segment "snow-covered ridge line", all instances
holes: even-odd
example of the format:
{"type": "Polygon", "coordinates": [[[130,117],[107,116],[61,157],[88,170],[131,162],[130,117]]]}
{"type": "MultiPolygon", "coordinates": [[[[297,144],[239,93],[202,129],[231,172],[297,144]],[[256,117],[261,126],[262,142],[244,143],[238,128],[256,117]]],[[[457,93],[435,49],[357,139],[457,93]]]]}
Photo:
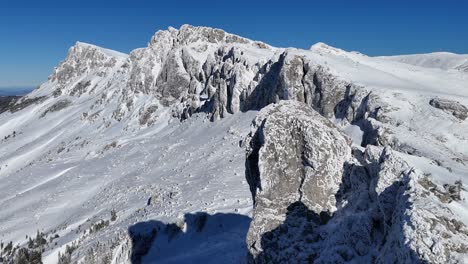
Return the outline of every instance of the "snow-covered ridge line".
{"type": "MultiPolygon", "coordinates": [[[[86,42],[77,41],[75,45],[74,46],[90,47],[91,48],[98,49],[103,52],[110,56],[112,56],[126,58],[128,57],[128,54],[127,54],[113,50],[97,46],[93,44],[85,43],[86,42]]],[[[71,47],[70,49],[72,49],[71,47]]]]}
{"type": "Polygon", "coordinates": [[[188,24],[184,24],[178,29],[170,27],[166,30],[160,30],[155,33],[148,44],[148,46],[154,45],[161,41],[161,38],[166,38],[170,35],[177,42],[180,44],[188,44],[193,43],[199,41],[203,42],[218,43],[254,43],[261,46],[269,46],[264,43],[259,41],[255,41],[233,34],[228,33],[221,29],[201,26],[193,26],[188,24]]]}
{"type": "Polygon", "coordinates": [[[468,72],[468,54],[459,54],[447,52],[433,52],[435,53],[417,54],[407,55],[387,56],[377,57],[386,60],[396,61],[422,67],[431,68],[436,68],[446,70],[457,70],[463,72],[468,72]]]}

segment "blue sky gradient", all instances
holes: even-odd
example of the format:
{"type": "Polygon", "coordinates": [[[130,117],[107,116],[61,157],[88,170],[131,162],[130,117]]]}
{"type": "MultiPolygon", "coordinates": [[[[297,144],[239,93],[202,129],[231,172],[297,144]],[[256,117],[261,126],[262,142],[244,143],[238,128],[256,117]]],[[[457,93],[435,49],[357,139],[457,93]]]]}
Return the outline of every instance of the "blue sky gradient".
{"type": "Polygon", "coordinates": [[[44,0],[40,1],[4,0],[0,2],[0,87],[36,86],[45,81],[54,68],[65,56],[69,47],[77,41],[86,42],[127,53],[136,48],[145,46],[155,31],[172,26],[177,28],[184,24],[202,25],[221,28],[229,32],[253,39],[263,41],[275,46],[307,48],[318,41],[347,50],[356,50],[369,55],[388,55],[448,51],[458,53],[468,53],[468,0],[424,1],[413,0],[375,1],[358,0],[354,1],[337,0],[321,1],[254,1],[250,0],[222,1],[170,1],[128,0],[100,1],[96,0],[64,1],[44,0]]]}

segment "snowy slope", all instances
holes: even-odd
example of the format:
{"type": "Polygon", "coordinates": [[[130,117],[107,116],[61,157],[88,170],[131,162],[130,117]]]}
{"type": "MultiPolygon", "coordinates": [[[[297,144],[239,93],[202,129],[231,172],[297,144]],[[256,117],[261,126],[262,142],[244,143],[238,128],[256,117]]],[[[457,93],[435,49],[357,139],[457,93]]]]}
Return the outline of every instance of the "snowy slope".
{"type": "MultiPolygon", "coordinates": [[[[316,78],[337,91],[353,85],[356,95],[349,101],[361,101],[361,95],[367,95],[366,117],[359,120],[323,113],[337,124],[359,145],[363,144],[367,133],[361,123],[369,120],[381,145],[388,144],[417,169],[431,175],[431,179],[440,186],[457,180],[468,181],[468,122],[428,104],[433,97],[457,101],[468,107],[468,74],[454,70],[451,57],[441,64],[377,57],[348,52],[319,43],[306,50],[273,47],[214,29],[184,25],[178,30],[173,28],[157,32],[145,48],[136,49],[127,55],[78,41],[45,83],[18,102],[11,110],[0,115],[0,240],[23,246],[27,243],[26,236],[35,236],[38,229],[49,237],[60,236],[44,247],[44,262],[56,264],[59,252],[64,255],[67,246],[76,246],[71,259],[84,263],[99,262],[108,257],[114,264],[139,260],[172,263],[210,261],[236,263],[243,262],[246,252],[245,239],[252,207],[251,196],[244,175],[245,154],[241,144],[258,109],[278,99],[300,100],[301,92],[291,93],[290,88],[303,89],[308,80],[304,69],[309,68],[317,71],[309,76],[316,87],[316,78]],[[144,239],[153,229],[163,233],[150,248],[145,248],[144,239]],[[99,222],[110,220],[113,209],[118,217],[104,225],[99,222]],[[275,96],[268,92],[274,87],[280,87],[275,96]],[[376,117],[371,117],[370,109],[377,109],[376,117]],[[293,68],[298,61],[306,65],[293,68]],[[198,217],[200,212],[210,215],[198,217]]],[[[468,225],[468,204],[463,200],[449,203],[459,220],[468,225]]]]}
{"type": "Polygon", "coordinates": [[[435,53],[409,55],[391,56],[379,57],[382,59],[401,62],[404,63],[417,66],[429,68],[436,68],[446,70],[456,70],[464,72],[468,72],[468,55],[462,54],[458,54],[447,52],[433,52],[435,53]]]}

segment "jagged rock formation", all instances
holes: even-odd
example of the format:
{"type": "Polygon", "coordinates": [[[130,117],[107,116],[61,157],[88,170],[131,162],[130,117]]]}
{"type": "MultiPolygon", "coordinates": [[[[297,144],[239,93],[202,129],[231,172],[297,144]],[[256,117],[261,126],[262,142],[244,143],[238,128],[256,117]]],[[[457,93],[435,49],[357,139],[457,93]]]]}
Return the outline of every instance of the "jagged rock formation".
{"type": "MultiPolygon", "coordinates": [[[[251,41],[216,29],[184,25],[178,30],[171,28],[166,31],[158,31],[145,48],[135,50],[129,56],[80,42],[70,49],[66,59],[61,63],[49,78],[49,82],[54,85],[54,96],[64,95],[79,97],[85,94],[93,94],[101,90],[101,97],[93,106],[117,100],[117,106],[112,115],[113,120],[121,121],[128,116],[139,115],[140,119],[146,120],[158,115],[161,111],[146,111],[158,106],[171,108],[172,115],[184,119],[197,112],[207,112],[213,120],[241,111],[256,110],[280,100],[295,100],[309,104],[326,117],[346,118],[350,123],[367,118],[366,114],[375,119],[378,111],[383,109],[381,105],[371,104],[376,98],[363,88],[344,81],[340,80],[321,65],[291,50],[277,49],[260,42],[251,41]],[[126,86],[119,88],[119,94],[114,92],[110,94],[104,90],[116,86],[121,86],[120,81],[126,86]],[[137,102],[143,96],[148,99],[142,104],[137,102]],[[263,52],[253,57],[252,52],[263,52]]],[[[376,130],[374,126],[368,130],[376,130]]]]}
{"type": "Polygon", "coordinates": [[[468,228],[463,224],[449,220],[453,215],[447,207],[435,206],[441,204],[418,182],[423,178],[388,148],[369,147],[364,151],[350,148],[345,138],[334,125],[303,104],[287,101],[263,109],[253,123],[251,132],[247,138],[246,176],[254,199],[253,219],[247,237],[250,262],[255,263],[412,263],[460,263],[462,256],[468,252],[468,228]]]}
{"type": "Polygon", "coordinates": [[[283,219],[277,217],[286,214],[289,205],[298,202],[314,211],[318,219],[327,217],[336,210],[336,201],[334,195],[338,190],[344,162],[349,159],[351,151],[347,139],[335,128],[333,124],[306,105],[292,101],[282,101],[278,104],[270,105],[262,110],[253,123],[253,130],[246,140],[247,148],[246,177],[252,193],[255,206],[254,216],[248,236],[247,241],[253,254],[257,255],[263,250],[260,236],[280,225],[283,219]]]}
{"type": "Polygon", "coordinates": [[[63,94],[78,95],[84,93],[86,86],[90,86],[89,80],[85,81],[77,82],[77,79],[82,79],[87,76],[97,76],[102,78],[114,70],[116,65],[124,59],[126,55],[114,51],[103,49],[93,45],[79,42],[77,42],[75,46],[71,47],[65,60],[56,68],[51,76],[49,76],[49,81],[56,83],[56,88],[53,95],[57,96],[63,94]]]}

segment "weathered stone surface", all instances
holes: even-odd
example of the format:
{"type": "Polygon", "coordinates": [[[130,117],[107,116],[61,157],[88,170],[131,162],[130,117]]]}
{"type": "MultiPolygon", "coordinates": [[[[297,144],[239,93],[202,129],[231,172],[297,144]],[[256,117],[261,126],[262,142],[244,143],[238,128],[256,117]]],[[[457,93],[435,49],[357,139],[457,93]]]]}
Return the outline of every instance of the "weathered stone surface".
{"type": "Polygon", "coordinates": [[[430,105],[434,107],[445,111],[451,114],[459,119],[464,120],[468,117],[468,108],[460,103],[456,101],[446,99],[438,98],[434,98],[429,101],[430,105]]]}
{"type": "Polygon", "coordinates": [[[86,92],[87,88],[91,86],[91,81],[87,80],[88,81],[81,81],[76,84],[70,92],[70,95],[73,96],[80,96],[84,93],[86,92]]]}
{"type": "Polygon", "coordinates": [[[168,106],[173,104],[174,102],[178,102],[188,92],[188,88],[190,83],[190,76],[184,67],[181,56],[175,52],[174,53],[170,53],[161,70],[161,71],[156,80],[156,90],[158,98],[164,106],[168,106]]]}
{"type": "Polygon", "coordinates": [[[103,76],[117,64],[118,58],[112,54],[108,54],[105,50],[96,46],[84,43],[78,42],[68,51],[66,59],[55,69],[53,74],[49,76],[49,80],[57,83],[58,86],[56,94],[61,94],[63,93],[62,89],[86,73],[92,73],[98,76],[103,76]]]}
{"type": "MultiPolygon", "coordinates": [[[[249,251],[249,262],[256,263],[460,263],[468,250],[468,229],[463,223],[453,220],[454,215],[427,187],[420,172],[415,171],[388,147],[384,148],[369,145],[364,152],[358,149],[351,150],[346,140],[330,122],[304,104],[291,101],[282,101],[264,108],[252,124],[252,130],[246,140],[246,175],[254,201],[253,217],[247,236],[247,244],[249,251]]],[[[456,187],[452,192],[457,193],[456,187]]]]}
{"type": "Polygon", "coordinates": [[[256,256],[262,251],[261,238],[263,234],[272,230],[282,223],[288,211],[288,206],[296,202],[301,203],[318,216],[326,216],[336,210],[335,194],[338,190],[342,175],[344,162],[350,158],[351,152],[348,141],[330,121],[324,118],[305,104],[293,101],[281,101],[280,103],[271,105],[262,110],[253,123],[251,132],[246,140],[247,148],[246,175],[255,203],[254,217],[248,235],[247,241],[252,254],[256,256]]]}

